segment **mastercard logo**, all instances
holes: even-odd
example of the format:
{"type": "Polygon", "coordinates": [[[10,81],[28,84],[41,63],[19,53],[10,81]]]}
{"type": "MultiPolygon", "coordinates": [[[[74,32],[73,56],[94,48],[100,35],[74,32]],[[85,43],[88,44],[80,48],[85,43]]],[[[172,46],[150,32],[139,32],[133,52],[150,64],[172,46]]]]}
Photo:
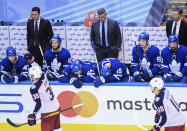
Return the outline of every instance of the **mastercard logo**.
{"type": "Polygon", "coordinates": [[[57,98],[61,107],[61,109],[65,109],[71,107],[75,105],[82,104],[82,106],[75,108],[71,109],[61,113],[63,116],[70,117],[74,117],[78,115],[82,117],[88,118],[93,116],[94,115],[95,115],[98,110],[98,101],[96,97],[91,93],[87,91],[81,91],[77,93],[75,93],[72,91],[64,91],[60,93],[57,98]]]}

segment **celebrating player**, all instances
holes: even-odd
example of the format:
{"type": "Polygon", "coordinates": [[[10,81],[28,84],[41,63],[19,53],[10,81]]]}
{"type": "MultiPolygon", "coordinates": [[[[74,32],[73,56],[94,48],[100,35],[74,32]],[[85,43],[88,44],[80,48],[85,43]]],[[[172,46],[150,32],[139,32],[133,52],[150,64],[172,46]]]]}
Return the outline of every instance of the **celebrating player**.
{"type": "MultiPolygon", "coordinates": [[[[41,117],[51,114],[55,112],[60,111],[60,107],[58,102],[53,93],[52,89],[46,76],[41,70],[42,69],[38,66],[34,66],[29,69],[29,72],[30,78],[33,82],[33,84],[31,88],[30,87],[30,92],[32,96],[33,99],[36,103],[33,113],[28,115],[28,124],[31,126],[36,124],[36,115],[39,111],[39,109],[41,113],[41,117]]],[[[60,127],[60,114],[58,114],[42,119],[41,122],[41,131],[62,131],[62,129],[60,127]]]]}
{"type": "Polygon", "coordinates": [[[144,81],[149,82],[151,79],[152,78],[159,75],[160,65],[159,63],[160,57],[159,49],[156,46],[152,45],[149,44],[149,34],[145,32],[142,32],[139,36],[139,41],[140,45],[135,45],[134,49],[133,47],[132,56],[131,67],[133,72],[133,76],[132,81],[139,82],[144,81]]]}
{"type": "Polygon", "coordinates": [[[187,47],[183,46],[184,45],[179,45],[179,40],[177,35],[170,35],[168,39],[169,46],[168,46],[162,50],[161,55],[162,59],[163,62],[161,66],[164,76],[163,78],[165,82],[185,82],[185,81],[187,78],[187,47]]]}
{"type": "Polygon", "coordinates": [[[101,72],[101,76],[98,76],[96,80],[94,81],[94,85],[95,87],[99,87],[102,84],[108,82],[117,82],[122,81],[126,82],[129,81],[129,73],[128,69],[127,69],[125,64],[121,62],[117,59],[113,58],[106,58],[108,59],[103,59],[103,60],[99,62],[99,67],[101,72]]]}
{"type": "Polygon", "coordinates": [[[154,103],[157,109],[157,112],[155,116],[155,123],[157,123],[158,124],[154,126],[151,131],[160,131],[161,126],[162,127],[165,127],[165,131],[185,131],[185,119],[181,112],[181,110],[178,103],[175,100],[173,96],[169,90],[165,88],[164,87],[164,83],[162,79],[160,78],[154,77],[150,82],[151,89],[154,94],[155,92],[155,98],[154,103]]]}
{"type": "Polygon", "coordinates": [[[67,68],[65,68],[63,73],[66,74],[65,76],[60,78],[59,81],[62,82],[69,82],[73,84],[76,88],[81,88],[82,84],[82,82],[89,82],[87,83],[93,82],[96,78],[97,73],[97,69],[95,68],[97,68],[95,64],[88,61],[75,60],[77,61],[73,61],[67,68]]]}
{"type": "Polygon", "coordinates": [[[62,72],[64,68],[68,66],[70,64],[71,60],[71,56],[69,52],[69,51],[64,48],[61,47],[61,41],[62,41],[60,37],[58,36],[53,36],[51,40],[52,46],[53,47],[45,52],[45,58],[48,66],[49,66],[48,70],[46,67],[47,73],[47,78],[50,80],[56,80],[62,76],[58,73],[61,72],[62,72]]]}
{"type": "Polygon", "coordinates": [[[7,57],[2,60],[1,67],[1,74],[4,74],[1,77],[1,81],[5,83],[16,83],[20,81],[27,80],[28,78],[28,70],[27,66],[28,66],[26,61],[24,60],[23,56],[17,56],[16,54],[16,50],[12,47],[8,47],[6,51],[6,55],[7,57]]]}

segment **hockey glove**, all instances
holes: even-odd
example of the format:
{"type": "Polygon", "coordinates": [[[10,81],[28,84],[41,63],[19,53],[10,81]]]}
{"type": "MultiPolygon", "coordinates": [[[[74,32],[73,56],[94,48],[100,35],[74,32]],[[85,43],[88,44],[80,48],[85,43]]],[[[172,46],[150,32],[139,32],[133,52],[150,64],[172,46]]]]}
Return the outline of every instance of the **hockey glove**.
{"type": "Polygon", "coordinates": [[[152,72],[149,68],[148,70],[143,70],[143,74],[142,75],[143,79],[147,82],[150,81],[150,80],[153,76],[152,72]]]}
{"type": "Polygon", "coordinates": [[[176,72],[174,76],[173,77],[174,81],[176,82],[180,82],[182,80],[183,76],[184,75],[180,72],[176,72]]]}
{"type": "Polygon", "coordinates": [[[160,116],[158,112],[156,112],[155,117],[155,121],[154,119],[155,123],[158,123],[160,119],[160,116]]]}
{"type": "Polygon", "coordinates": [[[75,77],[73,77],[70,79],[70,83],[71,83],[77,88],[81,88],[82,87],[82,83],[75,77]]]}
{"type": "Polygon", "coordinates": [[[144,81],[141,74],[134,76],[134,78],[136,82],[140,82],[144,81]]]}
{"type": "Polygon", "coordinates": [[[13,76],[10,78],[4,75],[1,76],[1,81],[4,83],[18,83],[18,77],[17,76],[13,76]]]}
{"type": "Polygon", "coordinates": [[[155,125],[154,126],[151,130],[152,131],[160,131],[160,127],[155,125]]]}
{"type": "Polygon", "coordinates": [[[173,76],[170,74],[165,74],[164,77],[166,82],[174,82],[173,76]]]}
{"type": "Polygon", "coordinates": [[[98,88],[101,84],[105,83],[105,78],[102,76],[98,76],[100,77],[97,77],[93,84],[94,84],[94,87],[98,88]]]}
{"type": "Polygon", "coordinates": [[[28,124],[31,126],[36,124],[36,116],[33,114],[29,114],[28,117],[28,124]]]}

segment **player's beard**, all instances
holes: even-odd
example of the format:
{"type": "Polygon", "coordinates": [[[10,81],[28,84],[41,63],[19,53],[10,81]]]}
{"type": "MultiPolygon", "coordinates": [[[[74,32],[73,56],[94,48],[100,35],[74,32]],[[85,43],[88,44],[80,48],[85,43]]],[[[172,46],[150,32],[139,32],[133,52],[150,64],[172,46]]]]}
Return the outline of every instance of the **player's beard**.
{"type": "Polygon", "coordinates": [[[60,44],[55,48],[53,48],[53,52],[60,52],[60,44]]]}

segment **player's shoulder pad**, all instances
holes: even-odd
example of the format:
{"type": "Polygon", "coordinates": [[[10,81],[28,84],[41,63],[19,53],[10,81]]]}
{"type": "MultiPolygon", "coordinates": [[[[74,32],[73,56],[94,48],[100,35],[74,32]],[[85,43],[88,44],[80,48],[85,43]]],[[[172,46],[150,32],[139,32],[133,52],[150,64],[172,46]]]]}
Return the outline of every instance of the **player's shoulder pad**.
{"type": "Polygon", "coordinates": [[[60,56],[67,57],[67,56],[71,56],[69,51],[67,49],[63,48],[62,47],[60,54],[60,56]]]}
{"type": "Polygon", "coordinates": [[[50,57],[52,53],[52,49],[53,48],[49,49],[45,52],[45,57],[50,57]]]}

